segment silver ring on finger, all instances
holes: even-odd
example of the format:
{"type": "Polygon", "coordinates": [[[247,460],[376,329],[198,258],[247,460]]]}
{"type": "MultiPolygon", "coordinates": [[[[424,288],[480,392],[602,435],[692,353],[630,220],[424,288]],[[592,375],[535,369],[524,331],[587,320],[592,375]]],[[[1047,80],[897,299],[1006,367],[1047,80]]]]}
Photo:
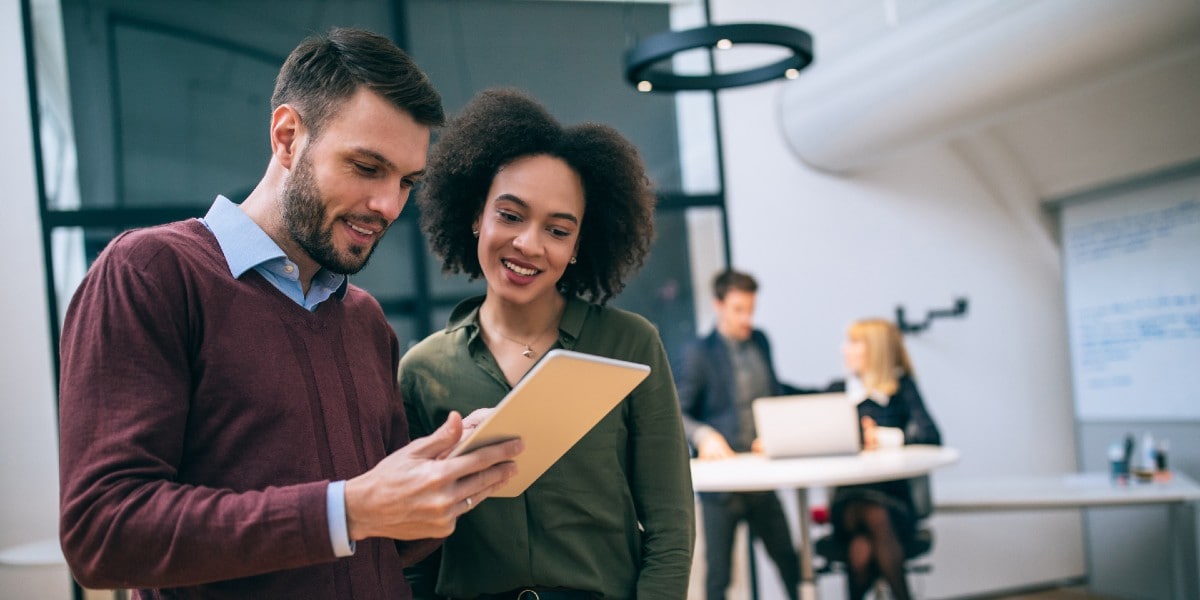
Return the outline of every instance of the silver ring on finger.
{"type": "Polygon", "coordinates": [[[465,498],[466,510],[469,511],[473,508],[474,503],[472,498],[469,496],[465,498]]]}

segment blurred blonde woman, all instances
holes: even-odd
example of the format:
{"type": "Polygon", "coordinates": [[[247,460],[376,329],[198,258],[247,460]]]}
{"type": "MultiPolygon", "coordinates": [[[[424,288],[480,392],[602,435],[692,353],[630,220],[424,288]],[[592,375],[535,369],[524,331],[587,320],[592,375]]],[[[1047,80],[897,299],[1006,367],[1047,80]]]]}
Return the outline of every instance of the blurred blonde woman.
{"type": "MultiPolygon", "coordinates": [[[[875,449],[888,440],[910,444],[941,444],[941,437],[938,428],[927,411],[915,383],[912,366],[898,328],[891,322],[880,319],[865,319],[851,323],[842,350],[848,375],[843,388],[855,403],[862,425],[864,450],[875,449]]],[[[916,533],[915,510],[907,479],[840,487],[832,494],[831,513],[835,536],[847,546],[849,599],[856,600],[863,598],[876,580],[881,577],[890,587],[896,600],[909,600],[910,594],[903,569],[904,549],[916,533]]]]}

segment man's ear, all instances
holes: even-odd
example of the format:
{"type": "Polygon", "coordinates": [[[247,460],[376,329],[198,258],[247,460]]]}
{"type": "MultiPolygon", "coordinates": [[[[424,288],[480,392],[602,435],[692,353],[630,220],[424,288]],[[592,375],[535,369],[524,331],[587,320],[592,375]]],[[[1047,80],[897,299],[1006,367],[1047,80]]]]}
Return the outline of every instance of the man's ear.
{"type": "Polygon", "coordinates": [[[276,159],[284,168],[291,169],[300,151],[302,142],[306,133],[306,129],[297,110],[289,104],[282,104],[273,111],[271,122],[270,137],[272,153],[276,159]]]}

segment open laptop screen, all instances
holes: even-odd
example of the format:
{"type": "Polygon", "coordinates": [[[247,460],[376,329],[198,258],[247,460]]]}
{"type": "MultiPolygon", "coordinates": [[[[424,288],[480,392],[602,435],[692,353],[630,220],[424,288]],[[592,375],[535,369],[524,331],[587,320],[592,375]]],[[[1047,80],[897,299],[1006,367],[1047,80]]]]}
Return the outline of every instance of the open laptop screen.
{"type": "Polygon", "coordinates": [[[751,404],[759,439],[767,456],[774,458],[836,455],[857,453],[860,449],[860,437],[857,410],[844,393],[821,393],[758,398],[751,404]]]}

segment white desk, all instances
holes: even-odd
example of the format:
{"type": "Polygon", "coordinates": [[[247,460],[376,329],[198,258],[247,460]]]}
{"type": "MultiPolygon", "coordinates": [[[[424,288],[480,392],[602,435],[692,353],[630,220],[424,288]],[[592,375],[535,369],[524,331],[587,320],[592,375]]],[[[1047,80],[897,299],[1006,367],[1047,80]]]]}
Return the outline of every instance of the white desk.
{"type": "Polygon", "coordinates": [[[49,538],[0,549],[0,565],[21,566],[62,566],[66,564],[59,542],[58,538],[49,538]]]}
{"type": "MultiPolygon", "coordinates": [[[[7,547],[0,549],[0,567],[8,566],[17,567],[65,567],[66,563],[58,538],[54,537],[7,547]]],[[[112,590],[114,600],[126,600],[128,596],[126,590],[112,590]]],[[[72,580],[74,594],[83,595],[83,590],[72,580]]]]}
{"type": "Polygon", "coordinates": [[[1172,541],[1171,566],[1174,596],[1181,599],[1200,599],[1200,550],[1197,546],[1200,533],[1195,513],[1200,505],[1200,484],[1183,474],[1176,472],[1169,481],[1114,485],[1106,473],[1079,473],[1058,475],[978,478],[963,480],[939,480],[932,485],[935,510],[940,514],[956,512],[1064,509],[1096,508],[1160,504],[1168,505],[1172,541]]]}
{"type": "Polygon", "coordinates": [[[801,539],[799,547],[802,575],[802,598],[816,598],[816,590],[813,568],[807,488],[822,487],[902,479],[924,475],[935,469],[952,464],[958,460],[958,450],[944,447],[913,445],[895,449],[867,452],[849,456],[779,459],[769,459],[758,455],[743,454],[731,459],[719,461],[691,460],[693,487],[697,492],[736,492],[769,491],[788,488],[797,490],[801,539]]]}
{"type": "Polygon", "coordinates": [[[1114,485],[1105,473],[1076,473],[1059,475],[982,478],[951,480],[940,480],[933,485],[935,508],[940,512],[986,511],[1001,510],[1029,510],[1179,503],[1200,501],[1200,484],[1180,473],[1175,473],[1168,482],[1132,483],[1125,485],[1114,485]]]}

